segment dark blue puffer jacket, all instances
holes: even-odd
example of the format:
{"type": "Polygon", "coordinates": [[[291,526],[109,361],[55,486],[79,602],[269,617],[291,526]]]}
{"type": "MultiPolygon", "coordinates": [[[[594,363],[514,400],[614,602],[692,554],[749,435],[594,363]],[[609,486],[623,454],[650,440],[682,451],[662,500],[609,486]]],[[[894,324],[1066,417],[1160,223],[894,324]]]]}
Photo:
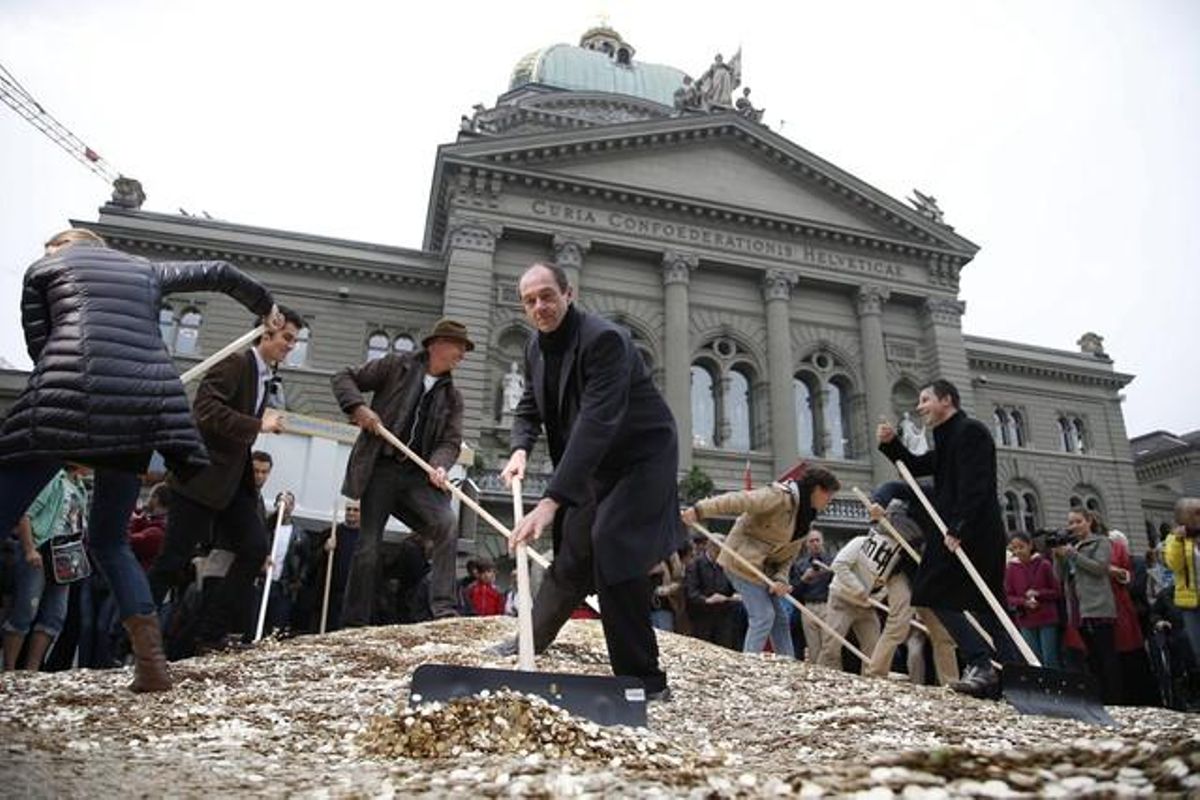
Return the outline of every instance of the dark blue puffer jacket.
{"type": "Polygon", "coordinates": [[[158,320],[162,296],[175,292],[215,291],[225,293],[259,316],[269,313],[273,303],[270,293],[255,280],[224,261],[155,263],[95,244],[75,243],[30,265],[24,278],[22,320],[28,351],[35,364],[27,386],[0,425],[0,465],[33,460],[76,461],[93,466],[142,471],[152,451],[159,451],[172,469],[188,473],[209,463],[204,446],[194,426],[184,389],[161,337],[158,320]]]}

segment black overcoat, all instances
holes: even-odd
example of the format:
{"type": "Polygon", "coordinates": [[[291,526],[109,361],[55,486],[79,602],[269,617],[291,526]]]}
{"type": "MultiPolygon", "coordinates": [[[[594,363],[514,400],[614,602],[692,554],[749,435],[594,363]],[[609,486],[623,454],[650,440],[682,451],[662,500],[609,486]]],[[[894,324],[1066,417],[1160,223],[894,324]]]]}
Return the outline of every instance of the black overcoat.
{"type": "MultiPolygon", "coordinates": [[[[991,434],[983,424],[959,411],[934,429],[934,450],[916,457],[896,438],[879,448],[891,461],[902,460],[915,476],[933,475],[934,487],[930,500],[950,531],[960,539],[965,552],[997,598],[1002,598],[1007,542],[997,494],[995,446],[991,434]]],[[[921,563],[913,580],[913,606],[970,610],[991,614],[990,608],[956,556],[945,547],[942,535],[927,535],[921,563]]]]}
{"type": "Polygon", "coordinates": [[[101,246],[77,243],[36,261],[25,273],[21,309],[26,346],[34,364],[26,387],[0,425],[0,463],[31,460],[78,461],[94,466],[138,471],[144,468],[152,451],[161,452],[171,469],[190,473],[208,463],[206,451],[193,424],[187,396],[159,332],[161,297],[175,292],[222,291],[261,317],[272,309],[272,295],[260,284],[223,261],[155,263],[101,246]]]}
{"type": "MultiPolygon", "coordinates": [[[[598,576],[607,586],[646,576],[652,566],[669,555],[679,543],[677,484],[678,446],[674,419],[625,328],[575,309],[579,321],[563,354],[556,421],[564,444],[561,453],[550,453],[554,468],[546,494],[576,507],[597,503],[591,538],[598,576]]],[[[541,431],[546,411],[544,358],[536,335],[530,338],[525,354],[525,392],[513,415],[512,449],[531,451],[541,431]]]]}

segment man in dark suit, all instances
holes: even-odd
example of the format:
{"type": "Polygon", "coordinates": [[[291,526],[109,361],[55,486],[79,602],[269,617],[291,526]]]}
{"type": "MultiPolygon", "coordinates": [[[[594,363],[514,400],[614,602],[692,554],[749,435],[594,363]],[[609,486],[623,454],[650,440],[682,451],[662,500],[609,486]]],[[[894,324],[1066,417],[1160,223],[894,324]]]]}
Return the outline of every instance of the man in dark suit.
{"type": "Polygon", "coordinates": [[[442,318],[425,338],[420,351],[388,354],[356,367],[345,367],[332,377],[332,389],[340,407],[363,431],[357,438],[347,466],[342,495],[361,500],[361,531],[351,562],[341,621],[347,627],[387,623],[382,611],[395,603],[388,593],[381,547],[384,528],[389,516],[395,516],[412,528],[430,555],[430,599],[434,618],[458,616],[455,577],[457,549],[456,521],[446,491],[446,474],[459,457],[462,434],[463,397],[452,381],[452,372],[474,346],[463,324],[442,318]],[[374,434],[384,425],[435,470],[431,476],[374,434]],[[373,393],[369,406],[363,393],[373,393]]]}
{"type": "Polygon", "coordinates": [[[514,413],[511,456],[501,475],[507,481],[524,477],[528,455],[544,426],[554,470],[544,497],[514,530],[514,543],[531,541],[551,526],[556,559],[544,578],[533,607],[535,649],[545,649],[575,606],[594,588],[599,597],[608,652],[613,673],[641,678],[651,699],[668,697],[667,680],[658,665],[658,649],[650,618],[653,583],[648,570],[676,549],[678,536],[677,457],[675,421],[626,330],[575,308],[573,291],[561,267],[537,263],[526,270],[518,286],[525,313],[537,330],[525,349],[525,391],[514,413]]]}
{"type": "Polygon", "coordinates": [[[1002,662],[1020,660],[1014,645],[953,551],[961,547],[996,598],[1002,598],[1006,555],[1006,537],[998,500],[994,441],[988,428],[961,411],[959,392],[953,384],[939,378],[921,390],[916,409],[926,426],[934,430],[934,450],[916,457],[903,444],[892,426],[884,422],[877,427],[878,447],[891,461],[902,460],[914,475],[932,475],[935,483],[931,501],[948,528],[946,536],[926,535],[926,547],[912,584],[912,605],[931,608],[955,640],[967,664],[962,679],[950,685],[955,691],[979,697],[998,697],[999,675],[990,662],[994,658],[1002,662]],[[968,622],[962,612],[971,611],[993,639],[995,652],[968,622]]]}
{"type": "Polygon", "coordinates": [[[222,546],[236,554],[218,590],[205,596],[196,633],[197,651],[224,647],[226,636],[252,603],[254,579],[261,569],[270,547],[259,511],[259,494],[255,481],[250,449],[260,432],[277,433],[284,431],[284,415],[279,411],[265,407],[275,368],[293,348],[305,323],[296,312],[280,307],[285,323],[279,331],[265,333],[249,351],[229,356],[211,369],[200,382],[192,411],[212,464],[186,481],[171,475],[173,497],[163,551],[148,576],[155,601],[161,603],[168,589],[186,585],[189,565],[198,545],[211,544],[215,526],[222,534],[222,546]]]}

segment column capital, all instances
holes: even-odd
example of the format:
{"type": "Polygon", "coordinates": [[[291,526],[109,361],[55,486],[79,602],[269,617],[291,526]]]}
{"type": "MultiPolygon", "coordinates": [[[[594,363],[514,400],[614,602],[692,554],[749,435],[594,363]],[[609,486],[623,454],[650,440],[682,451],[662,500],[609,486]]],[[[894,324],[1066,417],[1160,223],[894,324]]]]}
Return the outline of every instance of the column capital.
{"type": "Polygon", "coordinates": [[[924,309],[927,319],[933,324],[961,326],[961,317],[965,311],[966,303],[957,299],[945,298],[927,298],[924,304],[924,309]]]}
{"type": "Polygon", "coordinates": [[[553,247],[556,263],[565,268],[582,269],[584,255],[591,247],[591,239],[560,234],[555,234],[553,238],[553,247]]]}
{"type": "Polygon", "coordinates": [[[503,226],[499,224],[475,219],[461,219],[452,223],[445,240],[449,249],[463,249],[489,253],[493,253],[497,243],[503,232],[503,226]]]}
{"type": "Polygon", "coordinates": [[[696,254],[680,251],[670,250],[664,252],[662,258],[662,278],[664,286],[681,283],[687,285],[690,281],[690,273],[698,268],[699,258],[696,254]]]}
{"type": "Polygon", "coordinates": [[[856,293],[858,315],[861,316],[881,314],[883,305],[890,297],[890,290],[878,284],[869,284],[860,287],[856,293]]]}
{"type": "Polygon", "coordinates": [[[766,270],[762,283],[762,287],[765,300],[790,300],[792,288],[798,283],[798,277],[795,273],[779,269],[766,270]]]}

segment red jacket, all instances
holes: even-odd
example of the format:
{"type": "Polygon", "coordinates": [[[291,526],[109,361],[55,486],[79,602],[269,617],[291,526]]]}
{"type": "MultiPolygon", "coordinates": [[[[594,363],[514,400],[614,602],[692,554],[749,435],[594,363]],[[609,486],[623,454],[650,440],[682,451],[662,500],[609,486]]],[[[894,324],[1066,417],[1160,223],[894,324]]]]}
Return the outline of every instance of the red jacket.
{"type": "Polygon", "coordinates": [[[482,616],[503,615],[505,607],[504,596],[492,585],[476,580],[469,585],[466,590],[466,597],[475,615],[482,616]]]}
{"type": "MultiPolygon", "coordinates": [[[[1114,577],[1111,581],[1117,613],[1114,629],[1114,642],[1118,652],[1128,652],[1140,650],[1144,647],[1144,642],[1142,632],[1135,607],[1127,585],[1121,583],[1114,577]]],[[[1111,537],[1112,545],[1112,554],[1111,565],[1126,570],[1132,578],[1133,572],[1132,560],[1127,546],[1119,538],[1111,537]]]]}
{"type": "Polygon", "coordinates": [[[164,544],[165,535],[166,515],[151,515],[138,513],[131,518],[128,529],[128,537],[131,548],[143,569],[148,572],[161,552],[164,544]]]}
{"type": "Polygon", "coordinates": [[[1061,589],[1051,561],[1035,553],[1028,562],[1012,561],[1007,563],[1004,583],[1008,607],[1016,610],[1014,617],[1019,628],[1034,628],[1058,623],[1058,600],[1061,596],[1061,589]],[[1036,590],[1039,606],[1031,611],[1023,605],[1028,589],[1036,590]]]}

